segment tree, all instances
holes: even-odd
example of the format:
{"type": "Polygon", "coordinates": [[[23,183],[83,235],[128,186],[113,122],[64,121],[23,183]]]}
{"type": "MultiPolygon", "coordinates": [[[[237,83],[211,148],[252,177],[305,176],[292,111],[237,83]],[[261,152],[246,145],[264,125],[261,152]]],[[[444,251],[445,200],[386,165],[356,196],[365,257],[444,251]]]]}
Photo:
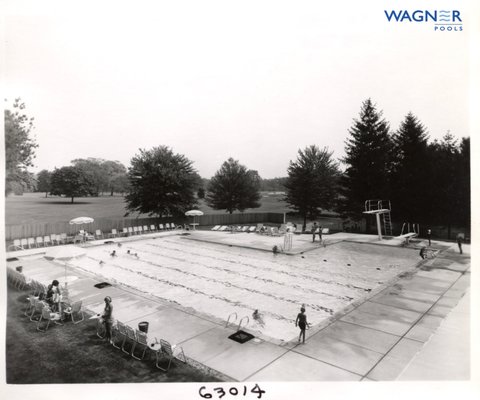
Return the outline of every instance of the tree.
{"type": "Polygon", "coordinates": [[[221,167],[212,178],[207,188],[206,200],[208,205],[216,210],[224,209],[231,214],[236,210],[243,211],[248,208],[256,208],[260,207],[259,201],[261,196],[259,191],[260,185],[260,178],[257,171],[249,170],[244,166],[239,163],[239,161],[230,158],[223,163],[221,167]]]}
{"type": "Polygon", "coordinates": [[[434,183],[431,206],[434,222],[447,225],[448,239],[451,235],[451,227],[454,225],[463,225],[469,227],[470,213],[470,184],[469,179],[470,171],[469,167],[470,149],[468,138],[463,140],[459,147],[457,141],[450,133],[447,133],[440,142],[434,141],[429,147],[432,162],[434,166],[431,178],[434,183]]]}
{"type": "Polygon", "coordinates": [[[140,153],[133,158],[128,172],[129,184],[129,191],[125,197],[127,204],[127,215],[131,212],[145,213],[151,215],[180,217],[195,205],[195,187],[196,179],[192,161],[180,154],[174,154],[172,150],[165,146],[159,146],[147,151],[140,149],[140,153]]]}
{"type": "Polygon", "coordinates": [[[431,195],[432,191],[431,184],[430,160],[428,158],[428,136],[425,128],[413,113],[408,113],[398,130],[393,136],[393,150],[391,178],[392,199],[395,209],[395,215],[400,216],[404,221],[414,223],[430,221],[431,195]]]}
{"type": "Polygon", "coordinates": [[[341,180],[343,198],[340,204],[340,209],[344,215],[356,220],[361,219],[365,201],[369,199],[388,199],[390,195],[389,183],[390,163],[392,147],[392,141],[389,135],[389,125],[382,117],[382,112],[377,110],[370,98],[362,103],[359,120],[355,119],[353,125],[349,130],[350,136],[346,141],[345,151],[346,155],[341,161],[345,164],[346,168],[341,180]]]}
{"type": "Polygon", "coordinates": [[[326,209],[331,210],[336,205],[339,175],[338,163],[332,159],[333,152],[329,152],[327,147],[321,150],[316,145],[312,145],[305,148],[305,150],[299,150],[296,162],[289,161],[288,176],[284,185],[286,190],[286,194],[284,199],[292,209],[296,210],[303,218],[303,231],[305,228],[307,218],[314,219],[320,215],[322,210],[326,209]]]}
{"type": "Polygon", "coordinates": [[[115,191],[120,192],[125,192],[127,187],[123,184],[128,181],[127,175],[127,171],[124,165],[118,161],[114,161],[102,160],[101,167],[105,174],[107,186],[102,187],[102,190],[106,190],[110,191],[110,196],[114,196],[113,195],[115,191]]]}
{"type": "Polygon", "coordinates": [[[83,168],[75,166],[67,166],[54,170],[51,176],[51,188],[50,193],[53,195],[64,195],[71,198],[71,202],[73,203],[75,197],[81,197],[94,194],[96,189],[95,184],[91,177],[83,168]]]}
{"type": "Polygon", "coordinates": [[[35,156],[35,150],[38,146],[34,139],[29,135],[33,129],[33,118],[29,118],[23,112],[25,105],[18,97],[13,104],[14,111],[5,110],[4,115],[5,138],[6,172],[6,177],[5,194],[12,192],[15,188],[28,187],[31,181],[31,175],[28,173],[27,168],[33,166],[33,160],[35,156]]]}
{"type": "Polygon", "coordinates": [[[37,185],[36,190],[39,192],[45,192],[45,197],[48,197],[48,192],[50,192],[51,188],[51,177],[52,173],[47,170],[43,170],[38,173],[36,178],[37,182],[37,185]]]}
{"type": "Polygon", "coordinates": [[[104,165],[105,160],[101,159],[93,158],[89,158],[85,159],[75,159],[70,162],[75,166],[83,170],[84,174],[88,176],[93,185],[93,189],[92,196],[99,196],[100,192],[104,189],[108,190],[109,186],[109,180],[107,174],[106,169],[104,165]]]}

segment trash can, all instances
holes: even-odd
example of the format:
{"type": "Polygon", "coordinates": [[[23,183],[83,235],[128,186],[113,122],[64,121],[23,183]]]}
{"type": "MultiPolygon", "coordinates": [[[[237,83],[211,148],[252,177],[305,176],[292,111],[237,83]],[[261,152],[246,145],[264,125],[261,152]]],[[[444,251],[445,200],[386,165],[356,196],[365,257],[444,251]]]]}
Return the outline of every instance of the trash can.
{"type": "Polygon", "coordinates": [[[148,333],[149,322],[143,321],[138,324],[138,327],[139,331],[146,333],[148,333]]]}

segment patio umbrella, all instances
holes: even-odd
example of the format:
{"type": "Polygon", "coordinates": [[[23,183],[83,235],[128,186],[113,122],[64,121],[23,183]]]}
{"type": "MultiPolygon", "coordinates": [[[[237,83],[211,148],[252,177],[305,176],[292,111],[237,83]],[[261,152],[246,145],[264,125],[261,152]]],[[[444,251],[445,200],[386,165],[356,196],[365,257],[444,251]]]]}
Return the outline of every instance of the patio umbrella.
{"type": "Polygon", "coordinates": [[[70,225],[81,225],[91,223],[95,222],[94,221],[94,219],[90,217],[82,216],[83,217],[78,217],[71,220],[69,222],[70,225]]]}
{"type": "Polygon", "coordinates": [[[193,218],[193,228],[195,231],[195,226],[196,226],[195,222],[195,218],[198,216],[201,216],[205,214],[202,211],[198,210],[190,210],[185,213],[186,216],[192,216],[193,218]]]}
{"type": "Polygon", "coordinates": [[[44,257],[48,259],[57,260],[66,260],[80,256],[85,254],[85,250],[76,246],[70,245],[48,248],[44,257]]]}
{"type": "Polygon", "coordinates": [[[76,246],[72,245],[68,245],[66,246],[62,246],[48,249],[44,257],[51,260],[58,260],[64,262],[65,270],[65,289],[64,287],[66,297],[68,297],[67,280],[67,272],[66,268],[67,264],[67,260],[84,255],[85,254],[85,250],[76,246]]]}

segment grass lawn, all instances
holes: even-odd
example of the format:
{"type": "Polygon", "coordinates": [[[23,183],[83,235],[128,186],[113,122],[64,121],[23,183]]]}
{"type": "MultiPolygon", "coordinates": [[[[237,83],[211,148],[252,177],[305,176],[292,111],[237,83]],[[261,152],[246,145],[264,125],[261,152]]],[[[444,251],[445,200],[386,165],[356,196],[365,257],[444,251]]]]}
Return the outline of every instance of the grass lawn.
{"type": "Polygon", "coordinates": [[[159,370],[154,366],[154,354],[148,350],[143,361],[136,360],[97,337],[94,320],[87,320],[75,325],[69,321],[63,326],[51,325],[45,334],[36,330],[36,324],[23,315],[23,307],[26,302],[27,294],[8,287],[7,295],[6,346],[6,379],[8,384],[73,383],[121,383],[170,382],[194,382],[217,381],[214,377],[204,374],[190,366],[177,361],[172,363],[170,370],[166,373],[159,370]]]}
{"type": "MultiPolygon", "coordinates": [[[[111,218],[115,219],[124,217],[126,211],[124,198],[120,196],[88,197],[76,198],[74,204],[70,203],[70,199],[57,197],[51,197],[45,198],[45,195],[41,193],[27,193],[22,196],[10,196],[5,199],[5,225],[37,224],[61,222],[67,221],[79,216],[89,216],[95,218],[111,218]]],[[[264,195],[261,200],[261,207],[254,209],[248,209],[244,212],[279,212],[281,213],[290,211],[285,202],[281,200],[282,195],[264,195]]],[[[197,207],[205,213],[212,214],[225,214],[226,210],[214,210],[207,206],[202,199],[197,207]]],[[[135,213],[132,217],[138,217],[135,213]]]]}

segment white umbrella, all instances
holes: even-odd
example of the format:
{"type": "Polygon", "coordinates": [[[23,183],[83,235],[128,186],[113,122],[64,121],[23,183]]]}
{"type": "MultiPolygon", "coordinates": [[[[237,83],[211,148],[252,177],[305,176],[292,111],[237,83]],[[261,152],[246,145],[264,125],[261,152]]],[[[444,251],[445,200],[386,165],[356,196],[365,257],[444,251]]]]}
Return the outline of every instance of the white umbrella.
{"type": "Polygon", "coordinates": [[[49,248],[46,252],[45,257],[46,258],[50,259],[65,260],[81,256],[85,254],[85,250],[76,246],[70,245],[65,245],[67,246],[62,246],[49,248]]]}
{"type": "Polygon", "coordinates": [[[193,228],[195,231],[195,225],[196,227],[195,221],[195,217],[204,215],[204,213],[202,211],[198,210],[190,210],[185,213],[186,216],[193,216],[193,228]]]}
{"type": "Polygon", "coordinates": [[[68,298],[67,279],[67,273],[66,269],[67,265],[67,260],[84,255],[85,254],[85,250],[76,246],[72,245],[65,245],[67,246],[62,246],[48,249],[44,257],[48,259],[55,260],[64,261],[65,271],[65,297],[68,298]]]}
{"type": "Polygon", "coordinates": [[[82,217],[78,217],[71,220],[69,222],[70,225],[78,225],[92,223],[94,222],[94,219],[90,217],[86,217],[84,216],[82,217]]]}

